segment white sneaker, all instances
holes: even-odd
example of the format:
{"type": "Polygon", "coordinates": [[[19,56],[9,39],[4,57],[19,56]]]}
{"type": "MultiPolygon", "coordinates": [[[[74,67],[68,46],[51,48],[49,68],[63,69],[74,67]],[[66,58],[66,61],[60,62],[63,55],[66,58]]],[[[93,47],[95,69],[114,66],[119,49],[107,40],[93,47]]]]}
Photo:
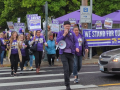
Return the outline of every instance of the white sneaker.
{"type": "Polygon", "coordinates": [[[56,60],[59,61],[59,59],[56,60]]]}

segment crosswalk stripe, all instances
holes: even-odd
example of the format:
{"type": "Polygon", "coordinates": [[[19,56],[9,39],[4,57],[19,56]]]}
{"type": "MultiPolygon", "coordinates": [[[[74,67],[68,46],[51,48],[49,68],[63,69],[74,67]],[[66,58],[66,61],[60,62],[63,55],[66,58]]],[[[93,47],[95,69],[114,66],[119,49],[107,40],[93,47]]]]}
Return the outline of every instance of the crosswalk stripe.
{"type": "MultiPolygon", "coordinates": [[[[52,87],[47,87],[39,88],[35,88],[23,89],[14,89],[17,90],[61,90],[65,89],[65,86],[56,86],[52,87]]],[[[75,89],[88,88],[95,88],[99,86],[94,85],[84,85],[86,86],[82,85],[71,85],[71,87],[70,85],[71,89],[75,89]]]]}
{"type": "MultiPolygon", "coordinates": [[[[4,69],[0,70],[0,72],[3,71],[11,71],[11,69],[4,69]]],[[[29,69],[25,69],[27,70],[23,70],[26,71],[31,71],[29,69]]],[[[48,71],[54,71],[52,70],[45,70],[48,71]]],[[[33,68],[33,70],[36,70],[36,68],[33,68]]],[[[17,70],[22,70],[20,68],[17,70]]]]}
{"type": "MultiPolygon", "coordinates": [[[[24,71],[21,73],[30,73],[34,72],[35,73],[37,71],[24,71]]],[[[0,75],[9,74],[12,72],[10,71],[8,72],[0,73],[0,75]]],[[[40,72],[47,72],[45,70],[41,70],[40,72]]],[[[16,72],[19,74],[21,72],[16,72]]]]}
{"type": "MultiPolygon", "coordinates": [[[[29,81],[19,82],[5,83],[0,83],[0,87],[5,86],[9,86],[22,85],[35,84],[49,83],[58,82],[64,82],[64,79],[54,79],[50,80],[45,80],[33,81],[29,81]]],[[[71,79],[69,80],[73,80],[75,79],[71,79]]]]}
{"type": "MultiPolygon", "coordinates": [[[[40,75],[36,75],[24,76],[12,77],[4,77],[0,78],[0,80],[11,79],[16,79],[29,78],[33,78],[40,77],[44,77],[57,76],[63,76],[65,74],[61,73],[63,74],[48,74],[40,75]]],[[[96,73],[100,73],[100,71],[96,71],[98,72],[83,72],[77,73],[80,75],[81,74],[85,74],[96,73]]]]}

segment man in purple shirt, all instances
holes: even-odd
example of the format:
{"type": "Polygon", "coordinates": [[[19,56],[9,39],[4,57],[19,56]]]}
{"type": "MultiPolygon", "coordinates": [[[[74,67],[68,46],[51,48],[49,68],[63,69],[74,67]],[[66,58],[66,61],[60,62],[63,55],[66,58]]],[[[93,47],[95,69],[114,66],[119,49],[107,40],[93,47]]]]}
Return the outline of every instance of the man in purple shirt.
{"type": "Polygon", "coordinates": [[[74,83],[78,83],[78,73],[80,70],[82,66],[82,56],[84,56],[85,52],[88,52],[88,45],[86,41],[86,40],[80,32],[79,34],[79,29],[76,25],[73,29],[73,31],[75,34],[79,43],[79,53],[77,52],[75,52],[74,61],[73,70],[73,74],[75,78],[74,83]]]}
{"type": "Polygon", "coordinates": [[[59,52],[59,53],[61,56],[61,60],[63,64],[64,74],[64,78],[65,82],[66,90],[71,90],[70,85],[70,76],[73,70],[73,60],[75,52],[76,49],[76,52],[79,52],[79,46],[78,41],[76,37],[74,32],[70,31],[70,27],[71,25],[69,21],[65,21],[64,24],[64,30],[60,31],[58,34],[57,39],[57,43],[59,43],[59,41],[64,40],[66,43],[66,47],[64,49],[60,49],[59,52]]]}

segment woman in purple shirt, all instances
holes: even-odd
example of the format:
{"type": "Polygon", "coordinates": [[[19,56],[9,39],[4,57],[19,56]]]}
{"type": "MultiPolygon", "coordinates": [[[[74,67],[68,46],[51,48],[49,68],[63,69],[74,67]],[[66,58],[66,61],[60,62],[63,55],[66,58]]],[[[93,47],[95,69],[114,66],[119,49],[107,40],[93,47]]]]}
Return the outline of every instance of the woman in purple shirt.
{"type": "Polygon", "coordinates": [[[88,45],[86,41],[86,40],[80,32],[79,34],[79,29],[76,25],[73,30],[73,31],[75,34],[79,43],[79,52],[75,52],[74,61],[73,70],[73,74],[75,78],[74,83],[78,83],[78,73],[80,70],[82,66],[82,56],[84,56],[86,50],[87,53],[88,51],[88,45]]]}
{"type": "Polygon", "coordinates": [[[0,55],[0,59],[1,61],[0,64],[1,62],[1,67],[3,67],[3,61],[4,55],[6,48],[6,42],[4,40],[4,34],[2,32],[0,35],[1,39],[0,37],[1,41],[1,47],[2,51],[0,55]]]}
{"type": "Polygon", "coordinates": [[[41,61],[42,58],[43,48],[44,43],[46,47],[47,46],[48,46],[43,35],[41,35],[41,30],[37,30],[36,32],[36,36],[32,38],[31,43],[30,41],[30,45],[34,45],[37,44],[37,51],[34,52],[35,58],[36,72],[37,73],[39,73],[41,61]]]}
{"type": "Polygon", "coordinates": [[[20,49],[22,48],[22,44],[21,46],[18,40],[18,36],[17,32],[14,31],[14,33],[13,31],[10,39],[10,44],[8,45],[7,46],[9,50],[8,55],[8,59],[10,59],[11,65],[11,76],[16,76],[16,74],[18,66],[18,61],[20,60],[21,63],[22,61],[22,57],[20,49]]]}

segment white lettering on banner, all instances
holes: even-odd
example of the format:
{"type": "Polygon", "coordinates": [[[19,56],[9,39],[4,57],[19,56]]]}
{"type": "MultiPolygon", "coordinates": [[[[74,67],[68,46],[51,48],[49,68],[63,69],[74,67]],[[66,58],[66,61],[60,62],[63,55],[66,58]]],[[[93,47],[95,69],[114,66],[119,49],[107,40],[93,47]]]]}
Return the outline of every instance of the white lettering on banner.
{"type": "Polygon", "coordinates": [[[114,35],[114,30],[108,30],[106,31],[107,37],[115,36],[114,35]]]}
{"type": "Polygon", "coordinates": [[[92,37],[105,37],[105,31],[92,31],[92,37]]]}
{"type": "Polygon", "coordinates": [[[85,31],[85,37],[91,37],[91,31],[85,31]]]}
{"type": "Polygon", "coordinates": [[[115,30],[115,36],[120,36],[120,30],[115,30]]]}

